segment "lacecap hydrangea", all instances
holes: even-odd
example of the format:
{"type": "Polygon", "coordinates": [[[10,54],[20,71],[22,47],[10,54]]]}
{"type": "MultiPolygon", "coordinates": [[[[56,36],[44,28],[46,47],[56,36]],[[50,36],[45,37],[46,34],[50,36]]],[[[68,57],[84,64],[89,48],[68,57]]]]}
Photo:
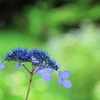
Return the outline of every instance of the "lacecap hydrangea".
{"type": "MultiPolygon", "coordinates": [[[[29,50],[25,48],[25,49],[20,48],[16,48],[14,49],[10,52],[6,54],[5,60],[8,62],[13,61],[17,62],[16,69],[20,69],[20,67],[22,67],[26,69],[29,73],[32,76],[35,74],[39,75],[40,76],[41,76],[44,81],[48,82],[52,79],[51,74],[54,72],[52,71],[57,71],[58,79],[58,83],[61,87],[62,85],[66,88],[71,88],[72,86],[72,85],[71,81],[67,80],[67,78],[70,78],[70,71],[66,70],[62,71],[59,70],[59,67],[53,59],[51,59],[51,57],[47,54],[49,53],[43,52],[45,51],[35,49],[29,50]],[[28,67],[26,67],[25,63],[27,62],[31,63],[32,67],[32,70],[29,70],[28,67]]],[[[5,64],[7,63],[2,63],[2,59],[0,57],[0,70],[2,70],[5,68],[5,64]]],[[[32,78],[31,76],[30,81],[32,81],[32,78]]]]}

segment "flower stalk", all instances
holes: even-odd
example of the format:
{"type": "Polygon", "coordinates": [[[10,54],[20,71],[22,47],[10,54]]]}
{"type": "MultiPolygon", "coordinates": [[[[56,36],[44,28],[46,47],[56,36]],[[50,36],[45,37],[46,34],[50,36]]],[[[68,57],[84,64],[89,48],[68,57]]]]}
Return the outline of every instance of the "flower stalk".
{"type": "Polygon", "coordinates": [[[32,66],[32,73],[23,63],[23,67],[30,73],[30,77],[29,84],[26,96],[25,100],[28,100],[29,95],[31,86],[32,81],[32,77],[34,73],[34,71],[36,67],[33,68],[32,66]]]}
{"type": "Polygon", "coordinates": [[[25,100],[28,100],[29,95],[30,91],[30,89],[32,81],[32,75],[31,73],[29,84],[26,96],[25,100]]]}

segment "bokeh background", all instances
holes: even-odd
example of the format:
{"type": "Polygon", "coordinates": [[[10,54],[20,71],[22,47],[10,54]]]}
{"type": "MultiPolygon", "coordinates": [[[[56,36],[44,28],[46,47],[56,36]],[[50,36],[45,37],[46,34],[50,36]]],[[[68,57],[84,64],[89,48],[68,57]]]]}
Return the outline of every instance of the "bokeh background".
{"type": "MultiPolygon", "coordinates": [[[[40,77],[36,75],[33,77],[33,81],[29,97],[29,100],[86,100],[100,100],[100,0],[0,0],[0,57],[2,58],[2,62],[5,62],[5,56],[7,52],[11,51],[11,49],[18,47],[32,49],[37,48],[35,49],[40,49],[48,52],[52,58],[56,60],[57,64],[60,66],[61,70],[68,69],[71,73],[71,78],[68,79],[72,81],[73,87],[70,89],[66,89],[56,83],[58,78],[56,73],[52,73],[53,79],[48,83],[44,82],[40,77]]],[[[29,79],[29,75],[23,67],[19,70],[15,70],[15,62],[8,62],[4,70],[0,71],[0,100],[24,100],[27,90],[29,79]]]]}

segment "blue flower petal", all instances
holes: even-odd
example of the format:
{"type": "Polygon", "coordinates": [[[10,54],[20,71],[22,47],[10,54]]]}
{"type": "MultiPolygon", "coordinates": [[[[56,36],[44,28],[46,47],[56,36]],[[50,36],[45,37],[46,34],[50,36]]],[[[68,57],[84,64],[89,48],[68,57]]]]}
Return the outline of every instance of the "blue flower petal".
{"type": "Polygon", "coordinates": [[[60,78],[58,79],[58,83],[61,87],[63,83],[63,80],[60,78]]]}
{"type": "Polygon", "coordinates": [[[72,86],[72,85],[71,81],[67,80],[64,80],[63,83],[64,87],[67,88],[71,88],[72,86]]]}
{"type": "Polygon", "coordinates": [[[36,74],[41,75],[44,73],[42,70],[38,70],[36,73],[36,74]]]}
{"type": "Polygon", "coordinates": [[[3,70],[5,67],[5,65],[1,63],[0,64],[0,70],[3,70]]]}
{"type": "Polygon", "coordinates": [[[54,70],[50,68],[45,68],[48,70],[46,72],[50,74],[53,73],[54,70]]]}
{"type": "Polygon", "coordinates": [[[63,72],[61,71],[58,72],[59,77],[63,79],[63,72]]]}
{"type": "Polygon", "coordinates": [[[63,72],[63,79],[71,77],[70,76],[70,72],[66,70],[63,72]]]}
{"type": "Polygon", "coordinates": [[[44,74],[42,77],[43,80],[47,82],[48,82],[53,78],[48,74],[44,74]]]}

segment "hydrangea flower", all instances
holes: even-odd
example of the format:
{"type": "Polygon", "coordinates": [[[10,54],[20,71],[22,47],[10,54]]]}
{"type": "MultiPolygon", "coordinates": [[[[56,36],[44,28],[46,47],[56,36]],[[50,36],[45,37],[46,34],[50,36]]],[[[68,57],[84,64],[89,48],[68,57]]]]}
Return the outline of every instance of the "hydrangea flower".
{"type": "MultiPolygon", "coordinates": [[[[72,83],[69,81],[65,79],[70,77],[70,72],[65,70],[64,72],[60,71],[57,70],[59,70],[59,66],[55,63],[57,62],[50,58],[50,56],[48,55],[49,54],[45,52],[40,50],[35,49],[29,50],[25,48],[25,49],[20,48],[16,48],[12,50],[12,52],[7,53],[5,59],[8,62],[13,61],[17,62],[16,69],[20,69],[20,67],[24,67],[30,74],[31,75],[30,79],[30,83],[32,80],[32,76],[35,74],[39,75],[40,76],[41,76],[44,81],[48,82],[52,79],[51,74],[54,72],[52,71],[57,71],[58,73],[58,83],[61,87],[62,84],[65,88],[70,88],[72,87],[72,83]],[[25,65],[26,61],[27,62],[31,63],[32,67],[32,68],[31,72],[25,65]]],[[[0,71],[1,69],[2,71],[5,67],[6,66],[2,63],[1,62],[2,62],[0,58],[0,71]]]]}
{"type": "Polygon", "coordinates": [[[60,71],[58,73],[59,76],[58,83],[61,87],[63,84],[65,88],[71,88],[72,87],[72,83],[68,80],[66,80],[66,78],[70,78],[70,72],[66,70],[64,72],[60,71]]]}

